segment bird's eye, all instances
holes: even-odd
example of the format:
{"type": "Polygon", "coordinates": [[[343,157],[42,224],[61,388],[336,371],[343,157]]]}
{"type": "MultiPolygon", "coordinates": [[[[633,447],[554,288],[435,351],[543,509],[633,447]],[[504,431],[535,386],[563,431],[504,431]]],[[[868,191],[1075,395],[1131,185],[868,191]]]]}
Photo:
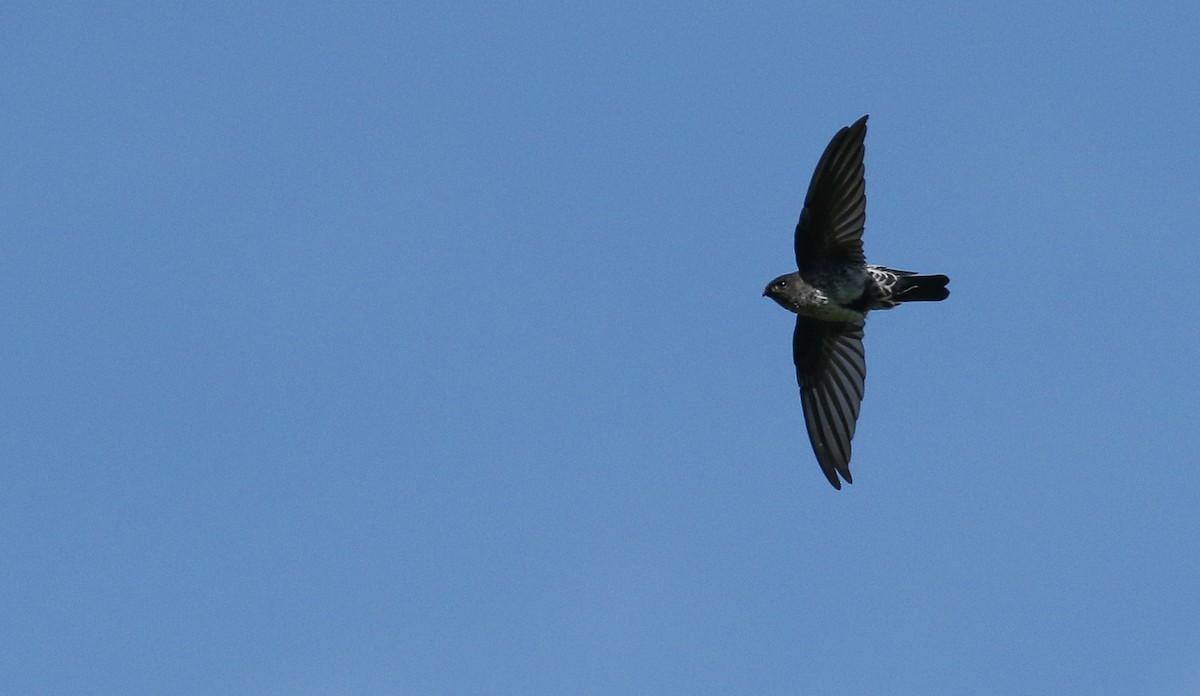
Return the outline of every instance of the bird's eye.
{"type": "Polygon", "coordinates": [[[778,287],[782,288],[787,286],[787,281],[781,281],[778,283],[778,287]]]}

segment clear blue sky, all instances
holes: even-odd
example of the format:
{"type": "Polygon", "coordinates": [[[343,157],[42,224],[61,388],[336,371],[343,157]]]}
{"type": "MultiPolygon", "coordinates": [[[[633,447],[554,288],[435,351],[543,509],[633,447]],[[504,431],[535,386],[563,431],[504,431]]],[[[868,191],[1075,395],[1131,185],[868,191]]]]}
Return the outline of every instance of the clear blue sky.
{"type": "Polygon", "coordinates": [[[66,3],[4,3],[0,26],[0,692],[15,694],[1195,694],[1200,688],[1200,332],[1193,292],[1200,241],[1200,12],[1194,3],[307,3],[66,3]],[[836,493],[822,477],[806,441],[790,358],[791,316],[759,294],[769,278],[793,269],[791,235],[809,175],[829,137],[867,112],[868,260],[952,277],[950,300],[873,315],[867,327],[868,386],[855,444],[854,485],[836,493]]]}

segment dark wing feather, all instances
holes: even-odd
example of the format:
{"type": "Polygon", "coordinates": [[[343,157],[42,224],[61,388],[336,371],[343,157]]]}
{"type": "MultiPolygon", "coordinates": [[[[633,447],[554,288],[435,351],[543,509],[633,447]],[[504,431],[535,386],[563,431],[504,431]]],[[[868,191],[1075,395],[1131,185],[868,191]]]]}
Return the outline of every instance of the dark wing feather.
{"type": "Polygon", "coordinates": [[[852,440],[864,392],[866,372],[862,325],[825,322],[798,316],[793,341],[794,360],[806,426],[814,453],[823,472],[834,487],[841,489],[840,475],[847,482],[852,482],[849,466],[852,440]]]}
{"type": "Polygon", "coordinates": [[[865,221],[865,182],[863,158],[867,116],[863,117],[850,126],[842,128],[833,138],[825,150],[814,172],[795,232],[795,250],[798,267],[801,271],[824,262],[861,264],[865,262],[861,238],[865,221]]]}

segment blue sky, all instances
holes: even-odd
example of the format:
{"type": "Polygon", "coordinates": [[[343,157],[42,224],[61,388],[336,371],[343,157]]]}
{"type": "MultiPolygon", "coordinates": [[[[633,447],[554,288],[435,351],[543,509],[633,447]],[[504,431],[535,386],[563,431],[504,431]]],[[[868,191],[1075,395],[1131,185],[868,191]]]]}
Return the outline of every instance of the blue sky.
{"type": "Polygon", "coordinates": [[[1192,3],[462,3],[281,3],[9,3],[0,8],[0,418],[0,692],[28,694],[936,694],[1194,694],[1200,687],[1200,438],[1194,305],[1200,154],[1200,13],[1192,3]],[[952,277],[950,300],[873,314],[867,328],[868,388],[855,442],[854,484],[837,493],[823,480],[805,437],[790,357],[791,316],[759,294],[768,280],[792,269],[791,233],[813,165],[834,131],[867,112],[868,260],[952,277]]]}

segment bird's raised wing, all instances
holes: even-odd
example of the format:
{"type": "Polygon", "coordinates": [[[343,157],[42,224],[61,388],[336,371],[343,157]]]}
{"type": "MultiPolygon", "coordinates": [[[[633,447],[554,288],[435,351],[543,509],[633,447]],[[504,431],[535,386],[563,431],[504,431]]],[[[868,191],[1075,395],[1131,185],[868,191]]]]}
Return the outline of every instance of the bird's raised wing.
{"type": "Polygon", "coordinates": [[[844,263],[864,263],[861,237],[863,232],[866,202],[863,158],[867,116],[863,117],[850,126],[842,128],[833,138],[825,150],[814,172],[795,232],[795,250],[798,267],[801,271],[823,262],[844,263]]]}
{"type": "Polygon", "coordinates": [[[799,316],[793,338],[793,353],[805,421],[811,444],[822,471],[834,488],[841,489],[839,475],[847,482],[852,482],[849,466],[851,445],[864,392],[866,369],[862,325],[819,321],[799,316]]]}

